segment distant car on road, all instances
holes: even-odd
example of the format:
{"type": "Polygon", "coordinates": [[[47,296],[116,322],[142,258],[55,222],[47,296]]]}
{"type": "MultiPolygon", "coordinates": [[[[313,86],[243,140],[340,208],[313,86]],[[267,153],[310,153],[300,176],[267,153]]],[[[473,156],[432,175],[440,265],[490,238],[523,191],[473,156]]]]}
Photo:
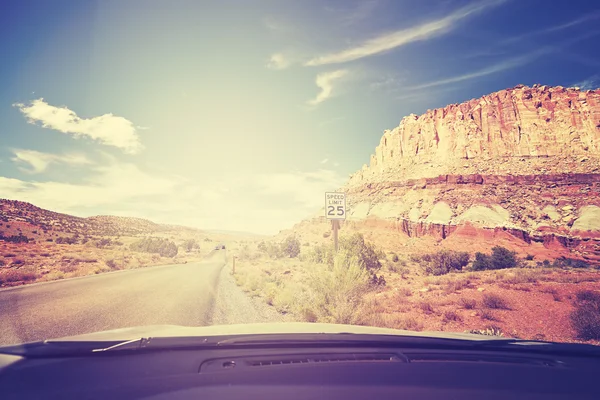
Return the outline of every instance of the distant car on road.
{"type": "Polygon", "coordinates": [[[225,249],[225,245],[221,244],[217,244],[219,245],[215,246],[215,250],[225,249]]]}

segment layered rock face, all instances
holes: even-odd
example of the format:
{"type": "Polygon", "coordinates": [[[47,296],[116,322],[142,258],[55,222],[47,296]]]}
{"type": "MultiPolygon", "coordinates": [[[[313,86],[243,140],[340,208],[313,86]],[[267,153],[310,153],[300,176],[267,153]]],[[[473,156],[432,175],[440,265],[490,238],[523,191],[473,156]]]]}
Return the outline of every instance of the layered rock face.
{"type": "Polygon", "coordinates": [[[600,155],[600,90],[584,92],[573,88],[539,86],[529,87],[520,85],[512,89],[504,90],[459,104],[454,104],[428,112],[420,116],[412,115],[405,117],[395,129],[385,131],[369,165],[352,176],[349,186],[358,185],[371,180],[379,181],[383,178],[406,179],[459,173],[463,174],[488,172],[499,173],[504,169],[516,173],[567,173],[599,171],[598,159],[600,155]],[[572,165],[567,161],[580,161],[588,157],[596,158],[591,163],[572,165]],[[556,163],[554,157],[558,157],[562,162],[556,163]]]}
{"type": "Polygon", "coordinates": [[[348,195],[350,224],[376,226],[400,232],[410,238],[431,236],[449,243],[466,244],[470,240],[492,246],[498,237],[507,235],[522,243],[525,248],[532,243],[540,248],[559,251],[568,256],[600,262],[600,91],[581,91],[575,88],[521,85],[465,102],[430,111],[421,116],[411,115],[403,119],[397,128],[385,132],[369,164],[353,175],[344,189],[348,195]]]}

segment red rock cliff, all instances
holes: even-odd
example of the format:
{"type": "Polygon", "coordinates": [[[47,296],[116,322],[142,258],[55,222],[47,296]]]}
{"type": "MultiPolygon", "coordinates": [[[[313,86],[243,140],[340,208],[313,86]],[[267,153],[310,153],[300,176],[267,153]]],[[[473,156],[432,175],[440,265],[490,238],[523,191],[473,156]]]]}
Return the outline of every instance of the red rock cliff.
{"type": "Polygon", "coordinates": [[[555,173],[590,172],[590,164],[597,168],[600,155],[600,90],[590,91],[581,91],[575,88],[539,86],[529,87],[520,85],[514,88],[504,90],[459,104],[453,104],[439,109],[431,110],[421,116],[409,115],[403,119],[398,127],[385,131],[370,163],[352,177],[350,185],[361,184],[363,180],[380,180],[379,174],[393,174],[394,178],[410,178],[429,177],[461,171],[469,173],[486,172],[503,172],[488,169],[504,165],[504,172],[511,172],[511,158],[540,158],[525,171],[518,167],[524,173],[555,173]],[[579,166],[551,162],[548,157],[559,157],[563,160],[579,160],[592,157],[592,163],[579,166]],[[491,163],[486,169],[482,172],[481,165],[491,163]],[[539,169],[546,167],[546,171],[535,170],[536,164],[539,169]]]}

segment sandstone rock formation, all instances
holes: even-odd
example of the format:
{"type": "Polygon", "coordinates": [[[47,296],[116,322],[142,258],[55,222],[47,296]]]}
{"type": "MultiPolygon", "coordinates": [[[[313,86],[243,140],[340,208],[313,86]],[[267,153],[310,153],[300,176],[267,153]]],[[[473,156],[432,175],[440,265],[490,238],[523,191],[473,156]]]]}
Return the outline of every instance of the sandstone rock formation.
{"type": "Polygon", "coordinates": [[[396,179],[432,177],[442,174],[499,173],[509,169],[511,173],[532,174],[590,172],[600,172],[598,161],[600,154],[600,91],[583,91],[573,88],[539,86],[529,87],[520,85],[512,89],[504,90],[459,104],[454,104],[428,112],[421,116],[411,115],[402,119],[398,127],[385,131],[369,165],[352,176],[349,186],[362,184],[365,180],[381,181],[381,175],[396,179]]]}
{"type": "Polygon", "coordinates": [[[369,165],[352,175],[343,190],[347,192],[350,211],[347,226],[369,226],[400,233],[395,240],[432,237],[450,246],[468,247],[469,243],[490,248],[501,238],[517,241],[522,252],[529,251],[527,246],[535,246],[537,253],[553,250],[567,256],[600,262],[600,90],[582,91],[576,88],[519,85],[515,88],[504,90],[459,104],[429,111],[421,116],[411,115],[403,119],[398,127],[385,131],[369,165]]]}

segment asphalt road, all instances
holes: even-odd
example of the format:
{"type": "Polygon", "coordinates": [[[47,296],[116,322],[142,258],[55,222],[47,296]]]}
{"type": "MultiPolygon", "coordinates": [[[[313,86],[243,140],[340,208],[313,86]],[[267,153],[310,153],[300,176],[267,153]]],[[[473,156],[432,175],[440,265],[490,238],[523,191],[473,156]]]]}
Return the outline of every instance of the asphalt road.
{"type": "Polygon", "coordinates": [[[209,324],[220,272],[224,264],[224,254],[217,252],[203,262],[153,267],[105,274],[0,290],[0,345],[13,344],[134,326],[165,324],[200,326],[209,324]]]}

